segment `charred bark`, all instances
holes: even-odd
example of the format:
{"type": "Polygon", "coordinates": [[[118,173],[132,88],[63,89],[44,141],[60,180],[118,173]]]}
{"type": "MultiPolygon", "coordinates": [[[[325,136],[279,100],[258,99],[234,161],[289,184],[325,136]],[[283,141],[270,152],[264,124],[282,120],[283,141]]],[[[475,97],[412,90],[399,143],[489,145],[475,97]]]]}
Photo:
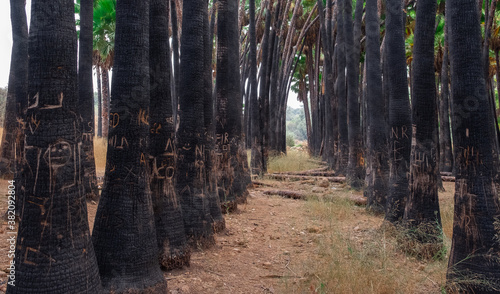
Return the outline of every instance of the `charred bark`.
{"type": "Polygon", "coordinates": [[[459,0],[452,0],[447,3],[446,11],[447,23],[450,29],[449,40],[452,85],[453,119],[453,131],[456,172],[454,219],[452,244],[447,275],[447,285],[451,291],[475,293],[497,293],[500,288],[500,263],[498,257],[500,246],[498,239],[498,219],[500,212],[496,188],[493,180],[496,172],[492,155],[494,134],[491,125],[493,121],[490,114],[491,108],[487,97],[484,76],[484,65],[481,60],[481,32],[477,17],[477,7],[474,2],[459,0]],[[469,46],[463,47],[465,41],[469,46]]]}
{"type": "Polygon", "coordinates": [[[96,215],[92,238],[96,252],[101,280],[106,291],[117,293],[165,293],[168,289],[158,263],[158,250],[154,219],[153,205],[149,186],[150,176],[148,171],[149,115],[150,100],[149,55],[149,29],[150,1],[123,0],[116,3],[116,27],[114,76],[112,84],[112,100],[110,113],[112,117],[108,137],[107,163],[103,189],[96,215]]]}
{"type": "MultiPolygon", "coordinates": [[[[102,293],[97,264],[88,226],[86,201],[82,192],[83,186],[80,152],[81,136],[81,121],[78,112],[77,65],[77,41],[74,16],[74,4],[72,0],[33,0],[29,41],[29,83],[27,97],[27,124],[25,132],[25,196],[21,200],[21,213],[15,253],[15,281],[8,283],[7,293],[102,293]]],[[[22,14],[24,10],[24,1],[13,1],[13,9],[22,14]]],[[[16,20],[24,23],[23,15],[16,15],[22,18],[16,20]]]]}

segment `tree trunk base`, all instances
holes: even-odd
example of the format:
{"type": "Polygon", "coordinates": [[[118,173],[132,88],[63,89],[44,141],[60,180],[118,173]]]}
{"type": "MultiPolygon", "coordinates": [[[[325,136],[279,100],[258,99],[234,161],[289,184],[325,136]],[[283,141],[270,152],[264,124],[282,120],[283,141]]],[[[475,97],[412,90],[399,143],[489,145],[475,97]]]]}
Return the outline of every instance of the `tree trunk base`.
{"type": "Polygon", "coordinates": [[[213,226],[214,232],[214,233],[218,233],[224,231],[226,228],[225,219],[223,218],[219,220],[214,220],[213,226]]]}
{"type": "Polygon", "coordinates": [[[237,210],[237,205],[238,205],[236,200],[232,201],[228,201],[221,203],[221,212],[224,213],[232,213],[237,210]]]}
{"type": "MultiPolygon", "coordinates": [[[[196,237],[192,236],[188,237],[188,243],[191,248],[195,250],[201,250],[208,249],[214,246],[216,243],[215,239],[213,235],[209,235],[211,236],[202,236],[196,237]]],[[[215,227],[215,222],[214,225],[215,227]]]]}
{"type": "Polygon", "coordinates": [[[190,262],[191,252],[189,248],[186,248],[182,250],[176,250],[172,253],[169,248],[164,248],[163,252],[161,252],[159,259],[160,264],[162,271],[169,271],[175,269],[181,269],[185,266],[190,267],[190,262]]]}

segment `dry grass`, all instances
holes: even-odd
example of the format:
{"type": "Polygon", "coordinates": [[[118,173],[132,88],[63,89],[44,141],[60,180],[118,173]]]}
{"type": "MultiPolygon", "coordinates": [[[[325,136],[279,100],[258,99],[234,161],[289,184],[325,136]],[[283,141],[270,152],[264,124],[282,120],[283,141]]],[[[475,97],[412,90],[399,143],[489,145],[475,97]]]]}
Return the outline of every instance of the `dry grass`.
{"type": "Polygon", "coordinates": [[[268,167],[268,173],[282,172],[297,171],[312,169],[320,167],[317,163],[309,161],[312,159],[307,152],[303,152],[296,150],[289,150],[286,155],[282,155],[271,157],[269,158],[268,167]]]}
{"type": "Polygon", "coordinates": [[[103,176],[104,174],[106,163],[107,146],[107,142],[106,138],[104,138],[94,137],[94,154],[96,167],[96,171],[98,176],[103,176]]]}
{"type": "MultiPolygon", "coordinates": [[[[303,280],[299,283],[293,283],[285,278],[283,282],[287,293],[443,293],[446,280],[447,263],[449,252],[441,259],[423,261],[405,254],[399,247],[397,233],[389,226],[383,226],[383,217],[370,214],[365,208],[356,206],[346,198],[351,191],[347,189],[339,189],[334,191],[330,191],[322,197],[310,197],[306,203],[307,215],[315,219],[319,222],[326,223],[328,228],[314,239],[317,250],[311,254],[319,256],[303,264],[302,272],[306,273],[303,280]]],[[[445,248],[448,252],[451,245],[451,239],[453,216],[453,183],[445,183],[446,192],[440,194],[440,199],[445,248]]]]}

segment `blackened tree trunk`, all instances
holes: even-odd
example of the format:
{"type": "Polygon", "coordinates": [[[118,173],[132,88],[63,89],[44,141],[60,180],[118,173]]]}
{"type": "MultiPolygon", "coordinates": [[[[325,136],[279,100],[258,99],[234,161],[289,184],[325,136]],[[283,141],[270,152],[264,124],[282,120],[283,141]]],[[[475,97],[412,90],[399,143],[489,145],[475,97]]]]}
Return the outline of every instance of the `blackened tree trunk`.
{"type": "Polygon", "coordinates": [[[175,0],[170,0],[171,10],[171,18],[172,42],[172,47],[173,73],[174,73],[173,80],[174,87],[172,99],[172,106],[174,118],[174,126],[177,127],[177,122],[178,116],[177,114],[178,108],[180,77],[180,68],[179,45],[179,38],[178,36],[179,32],[177,16],[177,9],[175,0]]]}
{"type": "Polygon", "coordinates": [[[97,184],[96,172],[94,154],[94,146],[93,142],[95,133],[94,118],[94,98],[92,70],[93,50],[93,0],[80,0],[80,28],[78,80],[79,92],[79,108],[82,119],[82,146],[83,156],[82,160],[83,168],[83,176],[84,192],[87,199],[97,200],[99,196],[97,184]]]}
{"type": "Polygon", "coordinates": [[[443,172],[453,172],[453,157],[451,145],[449,110],[449,65],[448,37],[447,26],[445,26],[445,42],[441,74],[441,92],[439,104],[439,111],[440,131],[439,136],[440,164],[439,169],[443,172]]]}
{"type": "Polygon", "coordinates": [[[98,112],[97,117],[97,136],[101,138],[103,136],[102,133],[102,93],[101,72],[101,68],[99,64],[97,64],[96,67],[96,76],[97,84],[98,106],[97,108],[98,112]]]}
{"type": "Polygon", "coordinates": [[[490,125],[494,123],[490,114],[491,108],[487,97],[480,51],[481,32],[477,16],[476,3],[462,0],[452,0],[447,3],[446,11],[447,21],[450,30],[449,39],[452,86],[454,151],[456,158],[455,208],[452,244],[447,275],[447,284],[451,291],[473,293],[498,293],[500,286],[500,263],[497,257],[500,247],[498,240],[498,219],[500,212],[497,192],[493,181],[496,171],[493,158],[493,140],[494,134],[490,125]],[[469,46],[463,46],[464,42],[469,46]]]}
{"type": "Polygon", "coordinates": [[[239,100],[241,100],[240,86],[239,61],[238,3],[238,0],[219,0],[217,35],[217,59],[216,82],[217,109],[216,124],[216,145],[217,167],[219,190],[218,194],[224,211],[231,211],[237,208],[236,199],[241,192],[234,183],[240,181],[236,172],[238,163],[236,161],[240,143],[242,143],[241,115],[241,111],[239,100]]]}
{"type": "MultiPolygon", "coordinates": [[[[438,137],[436,114],[436,93],[434,69],[434,46],[435,16],[437,4],[435,0],[421,0],[418,4],[416,22],[413,57],[412,104],[412,135],[410,169],[410,194],[405,209],[404,220],[410,229],[416,229],[418,242],[442,244],[442,237],[440,231],[441,221],[438,198],[438,188],[437,143],[438,137]]],[[[436,246],[436,251],[440,247],[436,246]]]]}
{"type": "Polygon", "coordinates": [[[205,156],[205,129],[204,110],[205,88],[205,49],[204,34],[206,34],[204,24],[205,19],[204,15],[208,13],[208,6],[205,1],[183,0],[183,6],[181,48],[179,98],[179,118],[180,122],[176,139],[178,152],[176,190],[181,200],[185,228],[189,243],[196,246],[208,247],[215,244],[213,222],[210,213],[209,200],[207,196],[205,156]]]}
{"type": "MultiPolygon", "coordinates": [[[[250,109],[252,118],[251,121],[251,134],[252,138],[251,145],[251,164],[252,174],[261,176],[263,172],[262,161],[262,138],[260,130],[260,126],[261,114],[260,105],[257,93],[257,55],[255,15],[255,0],[249,0],[249,17],[250,19],[249,30],[250,54],[249,52],[250,66],[249,84],[250,86],[250,96],[249,98],[251,105],[250,109]]],[[[278,142],[279,132],[276,137],[278,142]]],[[[279,124],[279,120],[275,123],[279,124]]]]}
{"type": "MultiPolygon", "coordinates": [[[[345,19],[347,18],[344,11],[345,1],[342,0],[337,2],[337,35],[335,48],[336,52],[337,77],[336,82],[336,92],[338,101],[337,116],[339,137],[338,138],[337,161],[335,170],[340,174],[345,174],[347,170],[349,155],[349,148],[347,104],[346,72],[346,49],[345,26],[345,19]]],[[[352,24],[352,18],[350,23],[352,24]]],[[[352,33],[352,27],[350,29],[352,33]]]]}
{"type": "Polygon", "coordinates": [[[403,218],[406,200],[409,194],[408,176],[409,172],[411,147],[411,114],[408,89],[404,35],[403,10],[403,2],[400,0],[386,0],[386,29],[385,42],[387,73],[386,77],[388,85],[388,95],[389,101],[388,105],[389,127],[390,132],[389,137],[390,146],[389,153],[389,160],[390,170],[385,220],[394,223],[400,222],[403,218]]]}
{"type": "MultiPolygon", "coordinates": [[[[344,7],[344,23],[347,75],[347,101],[348,123],[349,154],[346,178],[351,187],[355,189],[360,189],[363,185],[364,160],[362,145],[362,137],[360,121],[359,96],[359,66],[360,52],[359,39],[355,39],[354,29],[352,19],[352,0],[345,0],[344,7]]],[[[362,14],[362,10],[357,8],[355,13],[362,14]]],[[[356,14],[356,20],[361,21],[361,17],[356,14]]]]}
{"type": "Polygon", "coordinates": [[[262,167],[263,173],[267,173],[267,168],[269,152],[269,97],[270,77],[270,73],[272,69],[272,61],[273,57],[272,53],[273,41],[270,35],[271,23],[271,14],[270,9],[271,5],[269,4],[266,10],[266,17],[264,29],[264,34],[262,39],[261,48],[262,54],[260,82],[260,100],[261,116],[260,125],[262,140],[261,155],[262,153],[262,167]]]}
{"type": "Polygon", "coordinates": [[[15,180],[21,180],[20,173],[21,173],[24,147],[24,126],[27,103],[26,97],[27,87],[28,55],[28,32],[25,8],[26,3],[19,1],[11,1],[11,19],[13,42],[8,89],[1,145],[0,150],[0,175],[5,176],[14,174],[15,180]]]}
{"type": "Polygon", "coordinates": [[[97,211],[92,237],[99,266],[99,271],[104,288],[109,292],[122,293],[166,293],[166,282],[158,264],[158,250],[149,180],[147,148],[149,137],[149,111],[150,89],[149,66],[149,15],[150,1],[121,0],[117,2],[116,10],[115,63],[113,72],[111,114],[114,123],[110,124],[106,171],[103,190],[97,211]]]}
{"type": "Polygon", "coordinates": [[[28,28],[27,19],[24,2],[16,1],[12,0],[10,4],[11,6],[11,21],[13,32],[13,49],[11,57],[12,82],[9,78],[9,89],[13,90],[15,101],[15,110],[17,123],[15,127],[15,168],[14,179],[16,184],[19,188],[16,192],[17,196],[16,207],[16,216],[20,213],[19,205],[22,201],[26,187],[25,182],[26,176],[24,175],[25,157],[25,136],[27,103],[28,79],[28,28]]]}
{"type": "MultiPolygon", "coordinates": [[[[74,17],[74,4],[72,0],[33,0],[29,41],[29,84],[27,116],[29,120],[26,127],[25,138],[25,196],[21,204],[22,209],[15,253],[15,282],[8,285],[7,293],[101,293],[102,289],[88,225],[86,201],[81,191],[83,184],[80,179],[82,174],[80,152],[81,137],[80,126],[81,122],[77,107],[78,98],[77,81],[77,42],[74,17]]],[[[14,6],[18,13],[22,13],[24,1],[14,1],[19,3],[14,6]]]]}
{"type": "Polygon", "coordinates": [[[150,166],[151,182],[151,189],[157,240],[160,264],[163,269],[169,270],[189,265],[190,259],[190,251],[186,239],[181,207],[175,189],[174,183],[176,167],[175,132],[172,103],[170,71],[171,67],[168,28],[169,5],[167,0],[151,0],[149,27],[150,40],[149,56],[150,64],[150,135],[149,154],[151,158],[150,166]]]}
{"type": "Polygon", "coordinates": [[[109,122],[110,102],[109,79],[109,69],[106,67],[101,67],[102,79],[102,118],[101,116],[102,122],[102,133],[103,137],[108,138],[109,130],[109,122]]]}
{"type": "Polygon", "coordinates": [[[365,195],[368,199],[368,208],[375,212],[382,213],[385,209],[387,191],[388,173],[388,160],[387,155],[388,141],[386,131],[385,110],[385,106],[382,88],[380,54],[380,43],[379,20],[377,12],[377,0],[367,0],[366,3],[366,96],[366,123],[367,127],[366,160],[365,195]]]}
{"type": "MultiPolygon", "coordinates": [[[[213,83],[212,68],[213,38],[211,35],[207,10],[207,14],[204,14],[204,33],[203,37],[204,45],[204,67],[203,71],[204,75],[204,127],[205,147],[204,151],[205,155],[205,172],[207,191],[207,196],[209,203],[210,214],[213,221],[213,227],[215,233],[223,231],[225,228],[225,220],[221,212],[221,204],[218,194],[216,170],[215,157],[215,127],[214,104],[213,83]]],[[[208,1],[205,2],[208,6],[208,1]]]]}

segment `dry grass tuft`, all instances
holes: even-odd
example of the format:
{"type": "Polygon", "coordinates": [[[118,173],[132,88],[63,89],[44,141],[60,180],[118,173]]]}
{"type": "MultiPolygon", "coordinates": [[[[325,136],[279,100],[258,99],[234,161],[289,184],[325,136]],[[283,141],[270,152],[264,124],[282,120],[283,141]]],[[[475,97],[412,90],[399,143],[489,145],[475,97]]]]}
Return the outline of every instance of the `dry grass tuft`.
{"type": "Polygon", "coordinates": [[[269,157],[268,168],[268,173],[274,173],[285,172],[306,170],[313,169],[320,167],[321,166],[316,163],[309,160],[314,159],[306,152],[295,150],[289,150],[286,155],[283,154],[281,155],[269,157]]]}
{"type": "Polygon", "coordinates": [[[94,154],[96,167],[96,171],[98,176],[103,176],[104,174],[106,164],[107,146],[107,139],[105,138],[94,137],[94,154]]]}
{"type": "MultiPolygon", "coordinates": [[[[444,293],[446,282],[447,258],[446,250],[441,246],[440,251],[442,255],[438,258],[427,260],[421,260],[413,256],[409,256],[402,251],[398,236],[402,234],[400,228],[383,224],[383,217],[370,214],[365,208],[356,206],[346,197],[353,192],[345,188],[309,197],[306,203],[307,214],[318,221],[329,223],[325,229],[317,233],[313,239],[316,249],[312,254],[320,258],[312,258],[304,264],[301,270],[304,274],[300,282],[294,283],[290,280],[282,279],[287,293],[444,293]]],[[[452,222],[453,210],[453,204],[448,197],[453,194],[444,195],[441,207],[443,222],[446,226],[452,222]]],[[[444,247],[448,249],[451,243],[444,230],[444,247]]]]}

